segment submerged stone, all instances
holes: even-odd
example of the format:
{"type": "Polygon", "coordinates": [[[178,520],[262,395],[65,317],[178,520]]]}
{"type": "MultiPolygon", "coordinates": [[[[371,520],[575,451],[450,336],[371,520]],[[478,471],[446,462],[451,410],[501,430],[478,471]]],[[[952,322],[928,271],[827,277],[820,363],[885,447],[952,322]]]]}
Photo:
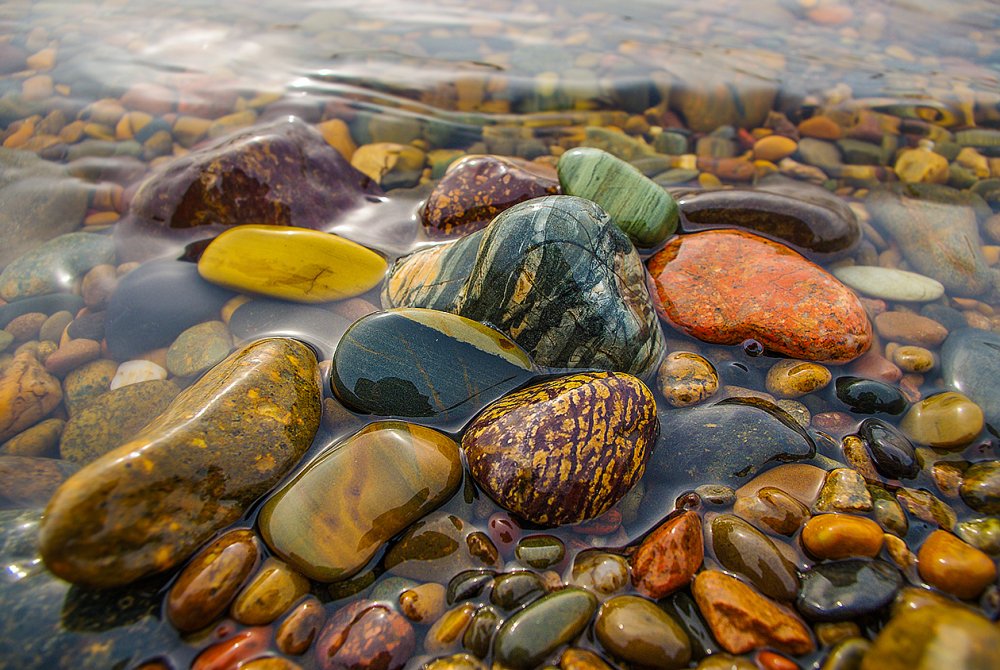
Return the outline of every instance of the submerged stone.
{"type": "Polygon", "coordinates": [[[265,542],[278,555],[306,576],[319,581],[330,582],[346,579],[359,572],[387,541],[445,501],[457,490],[462,478],[462,467],[457,444],[445,435],[431,429],[401,422],[379,422],[371,424],[321,455],[267,501],[260,513],[258,524],[265,542]]]}
{"type": "Polygon", "coordinates": [[[679,236],[649,260],[649,270],[656,287],[657,309],[662,317],[677,329],[702,341],[721,344],[738,344],[748,339],[755,339],[770,351],[801,360],[838,363],[851,361],[867,351],[872,341],[871,325],[857,296],[824,270],[783,245],[742,231],[715,230],[679,236]]]}
{"type": "Polygon", "coordinates": [[[497,633],[493,645],[494,658],[505,667],[521,670],[529,670],[538,666],[562,645],[572,642],[585,629],[597,607],[597,598],[587,590],[569,587],[550,594],[535,601],[506,620],[497,633]]]}
{"type": "Polygon", "coordinates": [[[264,298],[255,298],[238,306],[232,314],[228,325],[231,333],[238,340],[249,341],[265,337],[290,337],[307,343],[325,358],[331,357],[339,341],[351,324],[350,320],[341,314],[322,307],[264,298]]]}
{"type": "Polygon", "coordinates": [[[691,654],[691,644],[687,634],[679,623],[665,611],[649,600],[632,595],[622,595],[610,599],[601,606],[594,623],[594,633],[603,648],[607,649],[614,657],[637,667],[672,669],[687,667],[691,654]]]}
{"type": "Polygon", "coordinates": [[[765,595],[781,601],[789,601],[795,598],[799,588],[799,579],[794,565],[780,552],[771,539],[740,518],[729,514],[722,514],[713,519],[710,526],[713,552],[723,568],[746,579],[765,595]]]}
{"type": "Polygon", "coordinates": [[[424,581],[446,580],[451,576],[466,570],[500,567],[498,552],[489,537],[455,515],[438,512],[430,515],[412,525],[385,555],[384,562],[386,569],[396,575],[424,581]]]}
{"type": "Polygon", "coordinates": [[[594,367],[645,375],[656,367],[665,346],[646,287],[644,270],[633,245],[598,205],[574,196],[549,196],[516,205],[500,214],[486,229],[449,244],[425,250],[398,260],[390,270],[382,295],[383,307],[422,307],[447,311],[495,326],[524,348],[539,365],[557,367],[594,367]]]}
{"type": "Polygon", "coordinates": [[[930,670],[934,668],[949,668],[953,670],[990,670],[1000,667],[1000,630],[986,618],[960,607],[951,605],[929,605],[916,609],[905,609],[892,618],[879,633],[870,649],[865,654],[859,670],[930,670]]]}
{"type": "Polygon", "coordinates": [[[533,374],[534,366],[529,356],[516,344],[500,332],[482,324],[451,313],[415,308],[401,308],[369,315],[354,323],[343,336],[333,357],[330,382],[333,393],[344,405],[358,412],[392,416],[467,420],[486,405],[523,383],[533,374]]]}
{"type": "Polygon", "coordinates": [[[874,266],[855,265],[834,268],[832,272],[838,279],[851,288],[867,296],[886,300],[906,302],[934,302],[944,295],[944,286],[938,281],[924,275],[899,269],[874,266]]]}
{"type": "Polygon", "coordinates": [[[944,383],[969,398],[981,408],[987,422],[996,427],[1000,426],[1000,354],[1000,335],[994,332],[969,328],[964,328],[951,332],[941,347],[941,364],[944,383]]]}
{"type": "Polygon", "coordinates": [[[179,565],[218,530],[238,519],[254,500],[271,488],[296,464],[311,443],[320,421],[320,394],[317,363],[311,350],[294,340],[275,339],[259,341],[237,351],[176,397],[168,409],[128,442],[90,463],[60,487],[50,502],[40,532],[41,554],[50,570],[68,581],[99,587],[116,586],[179,565]]]}
{"type": "Polygon", "coordinates": [[[58,379],[49,374],[30,352],[24,351],[15,355],[13,359],[0,373],[0,441],[5,441],[37,423],[56,409],[63,397],[63,390],[58,379]]]}
{"type": "Polygon", "coordinates": [[[511,394],[489,405],[467,429],[462,441],[472,476],[483,490],[501,506],[536,524],[549,525],[578,522],[599,516],[621,499],[642,476],[658,428],[653,395],[641,381],[629,375],[612,373],[581,373],[538,384],[511,394]]]}
{"type": "Polygon", "coordinates": [[[810,621],[850,621],[866,615],[875,613],[891,603],[903,584],[903,579],[898,570],[889,563],[877,560],[850,559],[841,561],[820,563],[803,573],[802,587],[795,605],[801,614],[810,621]]]}
{"type": "Polygon", "coordinates": [[[115,256],[114,241],[108,236],[82,232],[76,232],[55,237],[19,257],[6,266],[0,276],[0,297],[8,301],[60,292],[71,292],[74,281],[94,266],[114,262],[115,256]]]}

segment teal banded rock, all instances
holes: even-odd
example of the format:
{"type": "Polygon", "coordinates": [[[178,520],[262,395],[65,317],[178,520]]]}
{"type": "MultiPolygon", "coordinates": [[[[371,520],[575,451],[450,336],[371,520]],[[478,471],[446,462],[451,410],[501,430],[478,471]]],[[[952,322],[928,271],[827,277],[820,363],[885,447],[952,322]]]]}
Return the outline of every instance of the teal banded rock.
{"type": "Polygon", "coordinates": [[[369,425],[331,448],[310,464],[271,497],[262,508],[258,523],[264,541],[272,551],[303,574],[318,581],[329,582],[344,580],[359,572],[387,541],[442,504],[458,489],[464,475],[458,445],[447,436],[431,429],[402,422],[378,422],[369,425]]]}
{"type": "Polygon", "coordinates": [[[421,307],[451,312],[474,320],[492,324],[526,350],[539,366],[609,369],[644,376],[654,370],[664,352],[664,341],[647,288],[645,271],[633,245],[597,204],[574,196],[548,196],[519,204],[499,214],[487,228],[454,242],[419,251],[394,263],[382,292],[383,307],[421,307]]]}
{"type": "Polygon", "coordinates": [[[109,236],[80,232],[61,235],[45,242],[11,262],[0,274],[0,297],[8,301],[60,292],[71,292],[75,280],[96,265],[115,263],[115,241],[109,236]]]}
{"type": "Polygon", "coordinates": [[[333,357],[330,382],[333,393],[345,406],[358,412],[392,416],[467,420],[487,404],[527,381],[534,371],[532,360],[517,344],[495,329],[451,313],[417,308],[401,308],[368,315],[351,326],[341,340],[333,357]]]}
{"type": "Polygon", "coordinates": [[[181,564],[218,531],[240,518],[254,501],[278,483],[304,455],[320,425],[321,397],[317,359],[308,347],[294,340],[277,338],[256,342],[236,351],[176,397],[165,410],[132,439],[88,464],[59,487],[48,505],[39,535],[42,558],[53,573],[71,582],[98,587],[118,586],[181,564]]]}
{"type": "Polygon", "coordinates": [[[600,205],[638,247],[652,248],[662,242],[676,230],[678,219],[678,207],[671,195],[632,165],[600,149],[589,147],[578,147],[568,151],[560,157],[557,168],[560,183],[563,193],[588,199],[600,205]]]}
{"type": "Polygon", "coordinates": [[[631,375],[601,372],[587,372],[543,382],[509,395],[489,405],[469,427],[461,441],[474,481],[502,507],[538,525],[552,525],[581,522],[601,515],[622,498],[643,475],[658,428],[654,398],[645,384],[631,375]]]}

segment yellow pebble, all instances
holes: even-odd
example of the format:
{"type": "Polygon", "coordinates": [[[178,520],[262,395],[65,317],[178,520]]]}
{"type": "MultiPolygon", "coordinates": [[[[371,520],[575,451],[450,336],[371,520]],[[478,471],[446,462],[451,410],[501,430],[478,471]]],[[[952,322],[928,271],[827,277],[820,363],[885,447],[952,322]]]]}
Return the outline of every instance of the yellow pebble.
{"type": "Polygon", "coordinates": [[[346,160],[350,161],[357,148],[346,123],[339,119],[331,119],[321,123],[316,126],[328,144],[339,152],[346,160]]]}
{"type": "Polygon", "coordinates": [[[49,47],[41,50],[30,56],[25,60],[29,70],[43,71],[51,69],[55,64],[57,52],[55,48],[49,47]]]}
{"type": "Polygon", "coordinates": [[[783,359],[774,364],[767,373],[765,383],[767,391],[780,398],[797,398],[823,388],[831,381],[832,375],[826,367],[817,363],[787,359],[783,359]]]}
{"type": "Polygon", "coordinates": [[[909,183],[946,183],[949,175],[949,165],[946,158],[924,147],[903,151],[896,162],[894,168],[897,175],[901,181],[909,183]]]}
{"type": "Polygon", "coordinates": [[[37,117],[32,117],[23,121],[18,129],[6,138],[3,142],[3,147],[12,149],[22,147],[32,136],[35,130],[37,117]]]}
{"type": "Polygon", "coordinates": [[[885,534],[877,523],[868,518],[847,514],[823,514],[809,519],[803,528],[801,539],[803,545],[810,554],[820,559],[835,559],[864,556],[871,557],[878,555],[882,548],[885,534]]]}
{"type": "Polygon", "coordinates": [[[935,361],[933,353],[929,350],[925,348],[913,345],[905,345],[896,347],[891,354],[892,361],[905,372],[916,373],[924,373],[929,371],[935,366],[935,361]]]}
{"type": "Polygon", "coordinates": [[[94,212],[87,216],[84,221],[84,226],[108,226],[118,221],[120,216],[117,212],[111,211],[94,212]]]}
{"type": "Polygon", "coordinates": [[[797,143],[790,138],[779,135],[770,135],[759,140],[754,144],[753,151],[754,159],[775,162],[789,156],[797,150],[797,143]]]}

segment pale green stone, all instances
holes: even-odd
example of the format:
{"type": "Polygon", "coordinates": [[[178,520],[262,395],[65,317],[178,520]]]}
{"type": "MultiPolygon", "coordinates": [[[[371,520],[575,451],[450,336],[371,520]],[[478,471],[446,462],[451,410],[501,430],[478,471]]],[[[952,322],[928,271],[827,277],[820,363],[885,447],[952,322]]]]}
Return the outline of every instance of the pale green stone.
{"type": "Polygon", "coordinates": [[[939,281],[921,274],[897,269],[874,266],[844,266],[831,270],[837,279],[856,291],[870,297],[907,302],[930,302],[939,299],[944,293],[944,287],[939,281]]]}

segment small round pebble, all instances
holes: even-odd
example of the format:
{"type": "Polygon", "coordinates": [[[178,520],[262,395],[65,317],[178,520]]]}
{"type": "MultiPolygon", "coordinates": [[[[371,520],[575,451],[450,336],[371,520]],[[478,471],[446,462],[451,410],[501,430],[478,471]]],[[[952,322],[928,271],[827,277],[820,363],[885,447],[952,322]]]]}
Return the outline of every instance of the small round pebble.
{"type": "Polygon", "coordinates": [[[60,342],[63,333],[68,325],[74,320],[73,313],[63,310],[55,313],[48,317],[41,327],[39,333],[39,340],[46,341],[60,342]]]}
{"type": "Polygon", "coordinates": [[[940,449],[962,449],[973,441],[981,432],[985,423],[984,413],[978,405],[967,397],[957,392],[949,391],[930,396],[913,405],[901,421],[900,428],[913,441],[940,449]]]}
{"type": "Polygon", "coordinates": [[[224,359],[229,353],[232,346],[232,338],[225,323],[217,320],[194,325],[181,333],[167,351],[167,368],[170,373],[180,377],[194,376],[212,367],[224,359]]]}
{"type": "Polygon", "coordinates": [[[823,514],[811,518],[804,526],[801,537],[802,544],[811,555],[820,559],[837,559],[855,557],[874,557],[881,551],[884,540],[883,532],[877,523],[864,517],[846,514],[823,514]]]}
{"type": "Polygon", "coordinates": [[[856,265],[834,268],[833,273],[838,279],[853,289],[867,296],[888,300],[906,302],[932,302],[941,298],[944,293],[944,286],[936,280],[916,273],[892,268],[856,265]]]}
{"type": "Polygon", "coordinates": [[[768,371],[765,382],[767,390],[775,396],[788,399],[797,398],[823,388],[831,381],[832,375],[828,368],[817,363],[785,359],[777,362],[768,371]]]}
{"type": "Polygon", "coordinates": [[[941,590],[963,599],[976,598],[997,576],[996,566],[989,556],[946,531],[936,529],[922,544],[917,555],[919,575],[929,584],[941,590]]]}
{"type": "Polygon", "coordinates": [[[166,369],[148,360],[137,359],[123,362],[119,365],[109,387],[112,390],[128,385],[146,381],[161,380],[166,379],[168,374],[166,369]]]}
{"type": "Polygon", "coordinates": [[[693,352],[677,351],[667,355],[657,371],[657,384],[661,392],[670,404],[675,407],[684,407],[697,404],[715,395],[719,388],[719,376],[714,366],[704,357],[693,352]]]}
{"type": "Polygon", "coordinates": [[[45,360],[45,367],[47,371],[56,376],[61,377],[84,364],[94,360],[100,356],[101,348],[99,342],[87,339],[73,339],[62,345],[45,360]]]}
{"type": "Polygon", "coordinates": [[[891,355],[891,359],[903,372],[918,373],[922,374],[931,371],[935,365],[935,358],[933,353],[928,349],[914,345],[903,345],[894,349],[891,355]]]}
{"type": "Polygon", "coordinates": [[[959,490],[962,500],[971,508],[983,514],[1000,515],[1000,460],[977,463],[968,468],[963,474],[959,490]]]}
{"type": "Polygon", "coordinates": [[[416,622],[429,622],[437,619],[444,613],[446,602],[446,590],[444,586],[435,582],[429,582],[412,587],[402,592],[398,598],[401,612],[410,620],[416,622]]]}

